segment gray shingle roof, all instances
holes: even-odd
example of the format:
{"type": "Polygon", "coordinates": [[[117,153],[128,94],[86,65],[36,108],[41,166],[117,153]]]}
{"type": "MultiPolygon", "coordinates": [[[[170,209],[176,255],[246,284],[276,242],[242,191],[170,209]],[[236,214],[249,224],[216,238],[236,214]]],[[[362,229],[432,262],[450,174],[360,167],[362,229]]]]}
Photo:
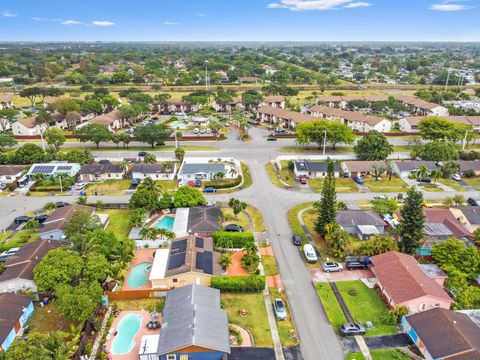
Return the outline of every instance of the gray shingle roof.
{"type": "Polygon", "coordinates": [[[360,210],[342,210],[336,212],[336,219],[337,223],[343,226],[367,225],[382,226],[387,225],[380,217],[380,216],[373,211],[369,210],[368,211],[360,210]]]}
{"type": "Polygon", "coordinates": [[[109,163],[110,164],[87,164],[82,166],[79,172],[80,175],[85,174],[95,175],[113,173],[123,173],[123,170],[121,166],[117,164],[113,164],[109,163]]]}
{"type": "Polygon", "coordinates": [[[190,164],[184,164],[180,174],[186,174],[207,173],[211,173],[224,172],[226,171],[225,164],[217,163],[194,163],[190,164]]]}
{"type": "Polygon", "coordinates": [[[230,353],[229,331],[227,314],[224,310],[220,309],[220,294],[219,290],[198,285],[189,285],[169,291],[167,295],[163,312],[162,329],[161,329],[157,354],[160,355],[171,353],[193,345],[221,352],[230,353]]]}
{"type": "MultiPolygon", "coordinates": [[[[328,164],[328,162],[321,162],[307,161],[302,160],[298,161],[294,161],[294,164],[297,171],[318,172],[327,172],[328,164]]],[[[337,162],[334,162],[334,172],[340,172],[340,167],[337,162]]]]}
{"type": "Polygon", "coordinates": [[[417,170],[421,165],[425,166],[430,170],[432,170],[436,168],[436,164],[432,161],[410,161],[406,160],[408,161],[396,161],[395,164],[400,171],[408,171],[417,170]]]}
{"type": "Polygon", "coordinates": [[[134,164],[132,168],[132,173],[156,174],[159,173],[172,173],[173,171],[173,166],[168,168],[165,167],[165,165],[161,163],[149,164],[143,163],[139,163],[141,164],[134,164]]]}
{"type": "Polygon", "coordinates": [[[189,208],[187,230],[193,233],[210,232],[220,231],[221,227],[218,219],[222,216],[222,212],[220,208],[213,206],[197,206],[189,208]]]}

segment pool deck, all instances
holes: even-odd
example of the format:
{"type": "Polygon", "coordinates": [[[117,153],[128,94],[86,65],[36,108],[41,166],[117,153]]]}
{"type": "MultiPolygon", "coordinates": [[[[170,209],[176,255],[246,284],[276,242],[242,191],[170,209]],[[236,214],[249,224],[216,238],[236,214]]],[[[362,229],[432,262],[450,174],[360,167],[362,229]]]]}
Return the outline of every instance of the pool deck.
{"type": "MultiPolygon", "coordinates": [[[[147,329],[147,325],[150,320],[150,313],[146,311],[122,311],[114,320],[107,336],[106,346],[108,357],[108,359],[117,360],[138,360],[139,356],[138,355],[139,350],[142,336],[147,335],[152,335],[159,334],[160,330],[159,329],[151,330],[147,329]],[[120,320],[129,314],[134,314],[142,316],[142,322],[140,328],[135,337],[135,344],[133,348],[129,353],[122,355],[118,355],[110,354],[110,350],[112,346],[114,338],[113,334],[114,334],[117,328],[120,320]]],[[[161,321],[161,317],[159,317],[158,321],[161,321]]]]}
{"type": "Polygon", "coordinates": [[[131,262],[122,288],[122,290],[151,289],[151,283],[147,278],[147,283],[141,287],[137,287],[133,288],[128,286],[128,279],[132,270],[135,265],[146,262],[153,263],[155,249],[135,249],[134,257],[131,262]]]}

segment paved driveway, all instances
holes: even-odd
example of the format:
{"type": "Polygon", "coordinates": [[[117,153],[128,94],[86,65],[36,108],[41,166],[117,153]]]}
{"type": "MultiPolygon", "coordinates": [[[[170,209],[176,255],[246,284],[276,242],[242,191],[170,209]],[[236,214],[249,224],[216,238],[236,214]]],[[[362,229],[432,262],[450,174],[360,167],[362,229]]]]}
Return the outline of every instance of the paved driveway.
{"type": "Polygon", "coordinates": [[[318,282],[329,282],[346,281],[375,278],[372,272],[370,269],[364,270],[354,270],[350,271],[346,270],[339,272],[326,273],[322,271],[322,269],[313,268],[309,268],[310,273],[312,277],[313,282],[317,283],[318,282]]]}

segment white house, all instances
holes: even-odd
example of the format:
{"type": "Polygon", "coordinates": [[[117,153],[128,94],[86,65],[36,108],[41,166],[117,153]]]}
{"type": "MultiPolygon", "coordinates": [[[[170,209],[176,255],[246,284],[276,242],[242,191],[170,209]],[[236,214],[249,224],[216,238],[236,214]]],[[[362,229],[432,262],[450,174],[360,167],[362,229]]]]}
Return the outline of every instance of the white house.
{"type": "Polygon", "coordinates": [[[183,181],[196,180],[200,180],[209,181],[214,179],[218,173],[223,173],[224,179],[232,179],[237,178],[240,174],[241,168],[238,160],[231,158],[220,158],[216,159],[208,158],[185,158],[179,170],[178,179],[183,181]]]}
{"type": "Polygon", "coordinates": [[[37,124],[35,117],[30,117],[28,118],[24,118],[17,121],[13,122],[11,126],[13,135],[37,136],[44,132],[48,126],[45,124],[37,124]]]}
{"type": "MultiPolygon", "coordinates": [[[[303,160],[293,160],[294,166],[294,172],[297,177],[304,176],[311,178],[322,178],[326,177],[327,173],[328,162],[323,162],[303,160]]],[[[340,176],[340,172],[341,170],[339,165],[336,161],[334,164],[334,177],[337,178],[340,176]]]]}
{"type": "Polygon", "coordinates": [[[79,181],[84,182],[89,182],[102,181],[114,179],[121,180],[124,174],[124,169],[120,165],[116,164],[106,163],[108,164],[86,164],[82,166],[78,174],[79,176],[79,181]]]}
{"type": "Polygon", "coordinates": [[[449,115],[448,108],[434,103],[428,102],[419,98],[411,96],[405,95],[395,95],[395,98],[401,102],[409,107],[410,111],[416,115],[421,116],[427,116],[427,115],[443,117],[449,115]]]}
{"type": "Polygon", "coordinates": [[[215,102],[212,105],[214,109],[218,112],[230,112],[234,110],[235,109],[241,109],[243,110],[245,106],[244,105],[242,99],[239,97],[234,97],[229,103],[225,104],[219,104],[215,102]]]}
{"type": "Polygon", "coordinates": [[[13,95],[4,95],[0,96],[0,110],[2,110],[6,108],[11,108],[13,107],[13,103],[12,101],[13,95]]]}
{"type": "Polygon", "coordinates": [[[140,163],[138,164],[134,164],[131,171],[132,177],[134,179],[140,179],[142,180],[149,177],[153,180],[174,180],[177,168],[176,162],[171,165],[164,163],[158,163],[152,164],[140,163]]]}
{"type": "Polygon", "coordinates": [[[23,165],[0,165],[0,183],[11,183],[16,179],[20,177],[26,167],[23,165]]]}
{"type": "Polygon", "coordinates": [[[32,165],[26,175],[30,178],[37,174],[41,174],[45,176],[56,176],[60,174],[66,174],[71,177],[77,175],[81,168],[81,165],[77,163],[72,163],[57,161],[53,161],[49,163],[37,163],[32,165]]]}
{"type": "Polygon", "coordinates": [[[276,108],[280,108],[284,109],[285,107],[285,100],[283,96],[266,96],[263,100],[260,106],[268,106],[276,108]]]}

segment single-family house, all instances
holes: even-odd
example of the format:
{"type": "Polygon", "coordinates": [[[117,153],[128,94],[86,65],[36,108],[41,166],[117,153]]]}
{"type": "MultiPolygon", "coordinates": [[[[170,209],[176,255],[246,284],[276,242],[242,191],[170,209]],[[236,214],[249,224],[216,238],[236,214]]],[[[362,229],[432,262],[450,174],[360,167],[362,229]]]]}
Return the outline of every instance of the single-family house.
{"type": "MultiPolygon", "coordinates": [[[[293,160],[294,166],[294,172],[297,177],[304,176],[311,178],[324,178],[327,174],[328,162],[323,162],[303,160],[293,160]]],[[[339,164],[336,162],[334,162],[334,177],[337,178],[340,176],[340,172],[341,170],[339,164]]]]}
{"type": "Polygon", "coordinates": [[[403,178],[407,178],[411,175],[417,172],[420,166],[425,166],[430,171],[438,167],[433,161],[426,161],[406,160],[403,161],[397,161],[391,162],[393,173],[403,178]]]}
{"type": "Polygon", "coordinates": [[[198,158],[185,158],[179,170],[178,179],[183,181],[196,180],[209,181],[218,177],[219,173],[223,174],[223,178],[228,179],[238,178],[240,166],[238,161],[234,159],[227,159],[219,158],[221,159],[198,158]]]}
{"type": "Polygon", "coordinates": [[[450,211],[457,220],[468,232],[473,233],[476,229],[480,227],[480,207],[474,206],[461,206],[457,207],[449,208],[450,211]]]}
{"type": "Polygon", "coordinates": [[[278,96],[270,95],[272,96],[267,96],[263,98],[262,103],[261,101],[260,106],[267,106],[276,108],[280,108],[284,109],[285,107],[285,98],[282,96],[278,96]]]}
{"type": "Polygon", "coordinates": [[[336,212],[336,222],[348,233],[361,239],[368,239],[370,236],[375,235],[383,234],[387,225],[386,223],[378,214],[371,210],[340,210],[336,212]]]}
{"type": "Polygon", "coordinates": [[[383,174],[387,169],[387,165],[385,161],[345,161],[341,163],[341,167],[344,173],[349,173],[350,177],[371,175],[375,172],[375,168],[379,169],[383,169],[383,174]]]}
{"type": "Polygon", "coordinates": [[[150,164],[142,163],[138,163],[133,165],[131,172],[133,179],[140,179],[142,180],[148,177],[154,180],[174,180],[177,169],[176,163],[160,163],[150,164]]]}
{"type": "Polygon", "coordinates": [[[219,290],[195,284],[172,290],[167,293],[162,314],[161,330],[157,339],[142,337],[139,355],[139,360],[181,360],[185,359],[194,360],[227,360],[230,353],[230,336],[227,311],[221,309],[220,294],[219,290]],[[155,353],[144,351],[142,344],[149,340],[152,345],[157,341],[157,347],[155,353]]]}
{"type": "Polygon", "coordinates": [[[40,230],[40,239],[57,240],[66,240],[64,232],[66,226],[77,212],[86,212],[90,215],[93,215],[95,211],[95,208],[88,206],[76,204],[71,204],[66,206],[55,209],[43,224],[43,226],[40,230]]]}
{"type": "Polygon", "coordinates": [[[112,111],[95,117],[81,124],[77,125],[77,128],[80,128],[88,124],[94,124],[106,126],[111,132],[121,129],[123,126],[123,117],[118,109],[112,111]]]}
{"type": "Polygon", "coordinates": [[[59,161],[53,161],[49,163],[38,163],[32,164],[29,170],[26,175],[31,179],[33,179],[35,175],[40,174],[46,177],[54,177],[60,174],[65,174],[71,177],[73,177],[77,175],[81,168],[81,165],[77,163],[71,163],[59,161]]]}
{"type": "Polygon", "coordinates": [[[435,308],[430,310],[402,317],[402,330],[408,335],[425,359],[430,360],[476,360],[480,359],[480,327],[466,314],[442,308],[435,308]]]}
{"type": "Polygon", "coordinates": [[[43,133],[48,126],[47,124],[38,124],[35,117],[29,117],[27,118],[23,118],[16,121],[11,124],[12,131],[13,135],[33,136],[37,136],[43,133]]]}
{"type": "Polygon", "coordinates": [[[214,101],[212,107],[218,112],[230,112],[236,109],[244,109],[244,105],[243,101],[241,97],[234,97],[232,100],[227,103],[221,104],[218,103],[214,101]]]}
{"type": "Polygon", "coordinates": [[[221,223],[223,216],[221,209],[215,206],[196,206],[188,208],[177,208],[172,230],[178,238],[190,234],[194,234],[203,237],[210,237],[213,233],[221,230],[221,223]]]}
{"type": "Polygon", "coordinates": [[[34,311],[32,299],[26,296],[17,295],[12,293],[0,293],[0,351],[7,351],[17,336],[20,336],[23,332],[24,326],[34,311]]]}
{"type": "Polygon", "coordinates": [[[0,183],[11,183],[13,182],[21,176],[26,167],[23,165],[0,165],[0,183]]]}
{"type": "Polygon", "coordinates": [[[5,292],[30,291],[36,291],[36,286],[34,282],[33,270],[46,254],[51,250],[64,245],[62,242],[45,240],[40,239],[23,245],[14,255],[9,256],[7,260],[4,264],[5,270],[0,276],[0,293],[5,292]]]}
{"type": "Polygon", "coordinates": [[[460,170],[463,174],[465,171],[472,170],[475,172],[475,176],[480,176],[480,160],[459,160],[458,163],[460,166],[460,170]]]}
{"type": "Polygon", "coordinates": [[[82,166],[78,174],[78,180],[81,182],[92,182],[116,179],[118,180],[123,178],[124,172],[124,168],[118,164],[106,163],[104,164],[86,164],[82,166]]]}
{"type": "Polygon", "coordinates": [[[165,290],[195,284],[209,286],[212,277],[222,275],[222,270],[218,262],[220,253],[213,250],[213,239],[208,237],[202,237],[191,234],[184,237],[177,238],[171,242],[169,249],[156,249],[155,254],[154,261],[151,268],[149,278],[151,282],[152,288],[165,290]]]}
{"type": "Polygon", "coordinates": [[[13,95],[6,94],[8,95],[1,95],[0,98],[0,110],[6,109],[7,108],[11,108],[13,107],[13,103],[12,98],[13,100],[13,95]]]}
{"type": "Polygon", "coordinates": [[[424,272],[420,267],[418,262],[413,256],[395,251],[391,251],[374,256],[370,258],[373,265],[371,269],[377,279],[377,284],[382,293],[385,297],[388,304],[392,307],[405,306],[410,314],[420,312],[439,307],[445,309],[449,309],[454,302],[443,289],[443,288],[435,279],[428,276],[428,272],[424,272]]]}

